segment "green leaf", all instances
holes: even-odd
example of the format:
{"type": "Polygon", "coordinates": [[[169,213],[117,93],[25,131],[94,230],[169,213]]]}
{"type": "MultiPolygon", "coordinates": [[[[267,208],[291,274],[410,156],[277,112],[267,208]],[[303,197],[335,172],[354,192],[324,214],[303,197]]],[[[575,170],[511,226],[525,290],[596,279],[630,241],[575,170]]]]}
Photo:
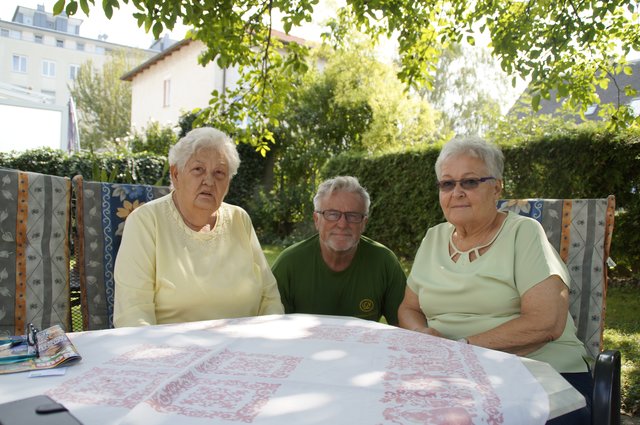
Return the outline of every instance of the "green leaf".
{"type": "Polygon", "coordinates": [[[539,109],[540,99],[541,101],[541,95],[538,93],[532,97],[532,101],[531,102],[533,110],[536,111],[539,109]]]}
{"type": "Polygon", "coordinates": [[[105,3],[104,6],[104,12],[106,17],[110,20],[113,15],[113,8],[111,4],[109,3],[105,3]]]}
{"type": "Polygon", "coordinates": [[[164,184],[164,177],[167,176],[169,171],[170,167],[168,159],[165,159],[162,173],[160,178],[156,181],[154,185],[157,186],[163,186],[164,184]]]}
{"type": "Polygon", "coordinates": [[[162,22],[158,21],[153,25],[153,34],[156,39],[159,39],[164,27],[163,26],[162,22]]]}
{"type": "Polygon", "coordinates": [[[568,86],[564,84],[561,84],[557,86],[558,92],[558,96],[560,99],[565,98],[568,94],[568,86]]]}
{"type": "Polygon", "coordinates": [[[65,0],[57,0],[53,7],[53,13],[54,15],[58,15],[64,10],[65,0]]]}
{"type": "MultiPolygon", "coordinates": [[[[116,179],[118,173],[118,169],[115,167],[114,166],[111,172],[111,173],[106,181],[110,182],[114,182],[116,179]]],[[[106,173],[105,174],[106,176],[106,173]]]]}
{"type": "MultiPolygon", "coordinates": [[[[81,9],[85,14],[85,15],[89,16],[90,9],[87,0],[79,0],[81,9]]],[[[93,0],[91,0],[92,2],[93,5],[93,0]]]]}
{"type": "Polygon", "coordinates": [[[77,13],[78,3],[76,2],[72,2],[74,3],[69,3],[66,8],[66,13],[68,16],[72,16],[77,13]]]}

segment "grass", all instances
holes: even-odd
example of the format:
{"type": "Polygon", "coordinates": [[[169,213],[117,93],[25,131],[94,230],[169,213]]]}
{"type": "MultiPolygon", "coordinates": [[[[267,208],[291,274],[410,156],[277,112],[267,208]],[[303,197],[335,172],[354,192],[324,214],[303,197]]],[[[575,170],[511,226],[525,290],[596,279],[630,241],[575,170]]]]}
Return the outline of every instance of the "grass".
{"type": "Polygon", "coordinates": [[[607,292],[604,338],[604,348],[621,350],[622,357],[622,410],[631,415],[638,415],[640,411],[640,317],[638,313],[640,294],[640,286],[611,286],[607,292]]]}
{"type": "Polygon", "coordinates": [[[279,246],[273,245],[265,245],[262,247],[266,258],[269,264],[272,265],[277,257],[283,249],[284,248],[279,246]]]}

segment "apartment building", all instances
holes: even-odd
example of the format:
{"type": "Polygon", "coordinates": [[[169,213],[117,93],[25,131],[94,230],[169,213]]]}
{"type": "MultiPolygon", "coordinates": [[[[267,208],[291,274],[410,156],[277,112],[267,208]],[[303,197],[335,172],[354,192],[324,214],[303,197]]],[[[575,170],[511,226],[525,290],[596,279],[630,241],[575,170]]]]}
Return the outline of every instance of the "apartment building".
{"type": "Polygon", "coordinates": [[[4,129],[0,135],[0,151],[15,149],[15,143],[9,141],[18,136],[25,141],[19,145],[20,150],[42,146],[66,149],[69,117],[69,88],[73,83],[82,64],[90,59],[95,67],[101,67],[107,61],[109,51],[123,50],[131,54],[132,58],[148,59],[159,52],[155,50],[140,49],[108,42],[105,35],[96,40],[80,36],[82,20],[62,14],[55,16],[41,5],[35,9],[17,6],[11,22],[0,19],[0,128],[4,129]],[[39,126],[26,125],[33,120],[38,120],[39,126]],[[31,136],[25,138],[25,132],[33,132],[31,136]]]}

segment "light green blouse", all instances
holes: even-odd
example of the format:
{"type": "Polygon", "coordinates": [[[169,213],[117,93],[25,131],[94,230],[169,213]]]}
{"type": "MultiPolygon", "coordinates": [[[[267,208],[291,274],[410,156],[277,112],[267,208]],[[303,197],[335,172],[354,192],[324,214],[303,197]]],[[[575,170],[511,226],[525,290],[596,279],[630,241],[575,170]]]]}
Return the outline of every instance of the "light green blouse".
{"type": "MultiPolygon", "coordinates": [[[[455,228],[449,223],[443,223],[429,229],[418,250],[408,281],[408,286],[418,295],[421,308],[427,318],[429,326],[437,330],[446,338],[457,339],[484,332],[519,316],[521,297],[526,291],[552,275],[558,275],[569,287],[570,277],[565,265],[546,237],[542,227],[537,221],[509,212],[494,243],[483,255],[471,262],[461,258],[455,263],[450,257],[448,248],[450,236],[455,228]]],[[[584,346],[576,336],[576,328],[572,318],[568,313],[566,326],[560,338],[547,344],[526,357],[546,362],[562,373],[586,372],[587,368],[583,358],[587,356],[584,346]]]]}
{"type": "Polygon", "coordinates": [[[122,241],[116,260],[114,273],[115,283],[114,323],[116,327],[160,324],[284,313],[275,279],[265,258],[247,213],[239,207],[223,203],[219,209],[217,221],[212,231],[204,233],[191,230],[181,219],[170,194],[137,208],[127,218],[122,241]]]}

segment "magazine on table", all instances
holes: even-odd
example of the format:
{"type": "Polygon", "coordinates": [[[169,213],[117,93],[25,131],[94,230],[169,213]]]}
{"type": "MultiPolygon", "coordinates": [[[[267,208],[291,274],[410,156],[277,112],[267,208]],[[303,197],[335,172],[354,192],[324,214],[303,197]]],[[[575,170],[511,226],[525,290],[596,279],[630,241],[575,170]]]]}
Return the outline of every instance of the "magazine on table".
{"type": "Polygon", "coordinates": [[[81,360],[81,356],[64,331],[58,324],[41,331],[36,330],[32,325],[28,325],[24,335],[15,336],[0,340],[0,374],[55,368],[59,366],[72,364],[81,360]]]}

